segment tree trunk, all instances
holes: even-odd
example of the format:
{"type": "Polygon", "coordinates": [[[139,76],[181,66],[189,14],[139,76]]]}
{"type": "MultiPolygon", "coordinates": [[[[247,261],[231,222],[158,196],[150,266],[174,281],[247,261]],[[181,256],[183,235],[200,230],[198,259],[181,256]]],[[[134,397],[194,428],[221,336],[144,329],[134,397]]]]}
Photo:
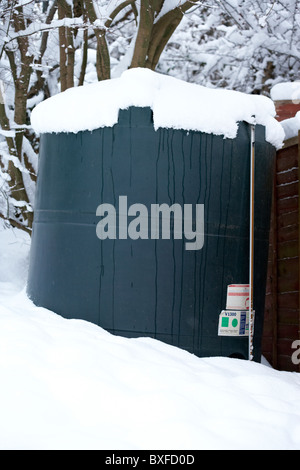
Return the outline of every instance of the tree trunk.
{"type": "Polygon", "coordinates": [[[94,26],[94,30],[97,41],[97,58],[96,62],[97,76],[98,80],[104,80],[110,78],[110,58],[107,44],[105,35],[106,33],[105,29],[100,27],[95,24],[96,20],[98,19],[93,4],[93,0],[84,0],[87,16],[90,22],[94,26]]]}
{"type": "MultiPolygon", "coordinates": [[[[8,169],[7,171],[10,177],[9,183],[11,197],[18,201],[23,201],[27,205],[29,202],[28,196],[24,186],[23,175],[19,168],[16,167],[12,158],[8,163],[8,169]]],[[[0,124],[2,129],[9,132],[10,128],[9,121],[6,114],[4,101],[2,97],[0,100],[0,124]]],[[[17,147],[17,139],[7,135],[6,140],[9,152],[12,157],[19,158],[17,147]]],[[[28,228],[24,227],[25,230],[29,232],[32,227],[33,217],[33,213],[27,210],[25,205],[19,209],[23,217],[27,222],[28,228]]],[[[12,214],[3,214],[4,218],[13,219],[12,214]]],[[[21,140],[18,135],[19,139],[19,145],[21,144],[21,140]]]]}
{"type": "Polygon", "coordinates": [[[141,0],[139,26],[133,57],[130,67],[146,67],[155,70],[161,54],[170,38],[180,23],[185,12],[194,5],[194,1],[188,1],[179,7],[174,8],[164,15],[156,22],[154,20],[159,13],[164,2],[160,0],[155,0],[149,1],[145,0],[141,0]]]}
{"type": "Polygon", "coordinates": [[[147,0],[141,0],[138,32],[135,45],[133,56],[131,63],[131,68],[140,67],[145,67],[150,42],[154,19],[154,10],[152,6],[152,3],[147,0]]]}
{"type": "MultiPolygon", "coordinates": [[[[15,87],[14,110],[14,121],[17,127],[14,139],[10,137],[6,138],[8,147],[11,155],[17,157],[22,165],[24,164],[23,159],[22,146],[27,117],[26,113],[27,95],[32,70],[31,65],[33,58],[29,53],[29,42],[27,37],[20,35],[17,39],[21,65],[19,74],[18,76],[14,53],[8,50],[8,55],[11,66],[15,87]]],[[[11,195],[16,201],[25,203],[20,209],[23,218],[27,221],[29,230],[32,226],[33,218],[33,212],[28,210],[29,200],[24,184],[22,172],[15,165],[11,159],[8,165],[8,171],[10,178],[9,184],[11,191],[11,195]]],[[[15,32],[19,32],[25,29],[25,24],[22,7],[19,7],[13,10],[12,16],[15,32]]],[[[10,129],[9,121],[6,114],[4,101],[1,107],[1,127],[8,130],[10,129]]]]}
{"type": "Polygon", "coordinates": [[[145,65],[148,68],[155,70],[160,57],[167,43],[174,32],[180,23],[183,17],[185,9],[189,9],[193,2],[188,2],[180,8],[176,8],[170,11],[161,18],[153,27],[151,38],[148,50],[147,59],[145,65]]]}
{"type": "MultiPolygon", "coordinates": [[[[73,33],[72,28],[61,26],[59,29],[59,38],[60,60],[60,71],[61,87],[61,91],[65,91],[65,90],[74,86],[74,61],[75,53],[73,39],[73,33]]],[[[72,18],[72,9],[70,5],[64,0],[58,0],[58,15],[59,19],[72,18]]]]}
{"type": "Polygon", "coordinates": [[[83,39],[82,58],[81,67],[79,80],[78,85],[78,86],[82,86],[84,83],[85,74],[87,65],[88,53],[88,31],[86,28],[83,33],[83,39]]]}

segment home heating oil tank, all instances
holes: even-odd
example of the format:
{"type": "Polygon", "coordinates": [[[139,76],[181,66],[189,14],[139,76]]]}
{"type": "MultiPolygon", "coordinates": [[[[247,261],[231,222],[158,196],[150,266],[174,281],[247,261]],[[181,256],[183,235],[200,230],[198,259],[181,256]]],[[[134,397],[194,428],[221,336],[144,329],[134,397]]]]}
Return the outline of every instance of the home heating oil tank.
{"type": "MultiPolygon", "coordinates": [[[[179,347],[199,356],[228,356],[248,358],[248,337],[223,337],[218,335],[219,313],[226,308],[227,286],[234,283],[247,284],[249,279],[250,124],[240,121],[236,139],[197,131],[153,127],[153,113],[150,107],[130,107],[119,112],[118,122],[113,126],[71,133],[61,132],[42,134],[27,292],[33,302],[67,318],[87,320],[114,334],[129,337],[148,336],[179,347]]],[[[254,336],[254,360],[259,361],[264,309],[270,216],[275,148],[265,140],[265,128],[257,124],[255,148],[255,219],[254,296],[255,321],[254,336]]]]}

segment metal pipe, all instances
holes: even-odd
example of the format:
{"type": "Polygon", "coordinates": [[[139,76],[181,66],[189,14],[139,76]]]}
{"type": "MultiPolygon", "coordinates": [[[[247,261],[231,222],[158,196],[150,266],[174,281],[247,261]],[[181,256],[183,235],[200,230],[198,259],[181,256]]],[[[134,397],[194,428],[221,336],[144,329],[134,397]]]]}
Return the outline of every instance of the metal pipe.
{"type": "Polygon", "coordinates": [[[249,245],[249,332],[248,355],[248,359],[251,360],[253,359],[253,331],[254,327],[253,322],[253,290],[254,268],[254,215],[255,211],[254,204],[255,178],[255,124],[251,124],[251,138],[250,161],[250,222],[249,245]]]}

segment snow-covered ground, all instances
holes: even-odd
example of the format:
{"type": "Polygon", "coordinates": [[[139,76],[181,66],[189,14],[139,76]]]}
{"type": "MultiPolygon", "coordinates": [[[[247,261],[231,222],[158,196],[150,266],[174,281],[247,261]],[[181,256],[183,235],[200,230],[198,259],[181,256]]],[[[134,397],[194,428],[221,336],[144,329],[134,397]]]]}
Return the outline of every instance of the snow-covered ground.
{"type": "Polygon", "coordinates": [[[67,320],[45,309],[34,306],[26,296],[25,290],[30,242],[29,236],[16,229],[6,229],[0,220],[0,450],[51,449],[157,450],[240,449],[300,449],[300,374],[276,371],[267,365],[226,358],[198,358],[186,352],[151,339],[129,339],[113,336],[97,326],[81,320],[67,320]]]}

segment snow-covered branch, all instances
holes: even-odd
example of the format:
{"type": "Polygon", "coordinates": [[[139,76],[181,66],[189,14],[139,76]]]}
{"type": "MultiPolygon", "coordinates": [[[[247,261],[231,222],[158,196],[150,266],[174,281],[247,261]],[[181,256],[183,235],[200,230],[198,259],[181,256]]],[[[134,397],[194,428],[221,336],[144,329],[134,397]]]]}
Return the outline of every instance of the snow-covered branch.
{"type": "Polygon", "coordinates": [[[33,35],[39,33],[52,30],[56,30],[61,27],[77,28],[88,27],[88,24],[84,23],[83,18],[65,18],[61,19],[57,19],[53,21],[49,24],[45,23],[41,23],[35,22],[30,24],[26,29],[16,32],[10,32],[7,36],[3,38],[4,42],[7,43],[16,39],[20,37],[24,37],[33,35]]]}

